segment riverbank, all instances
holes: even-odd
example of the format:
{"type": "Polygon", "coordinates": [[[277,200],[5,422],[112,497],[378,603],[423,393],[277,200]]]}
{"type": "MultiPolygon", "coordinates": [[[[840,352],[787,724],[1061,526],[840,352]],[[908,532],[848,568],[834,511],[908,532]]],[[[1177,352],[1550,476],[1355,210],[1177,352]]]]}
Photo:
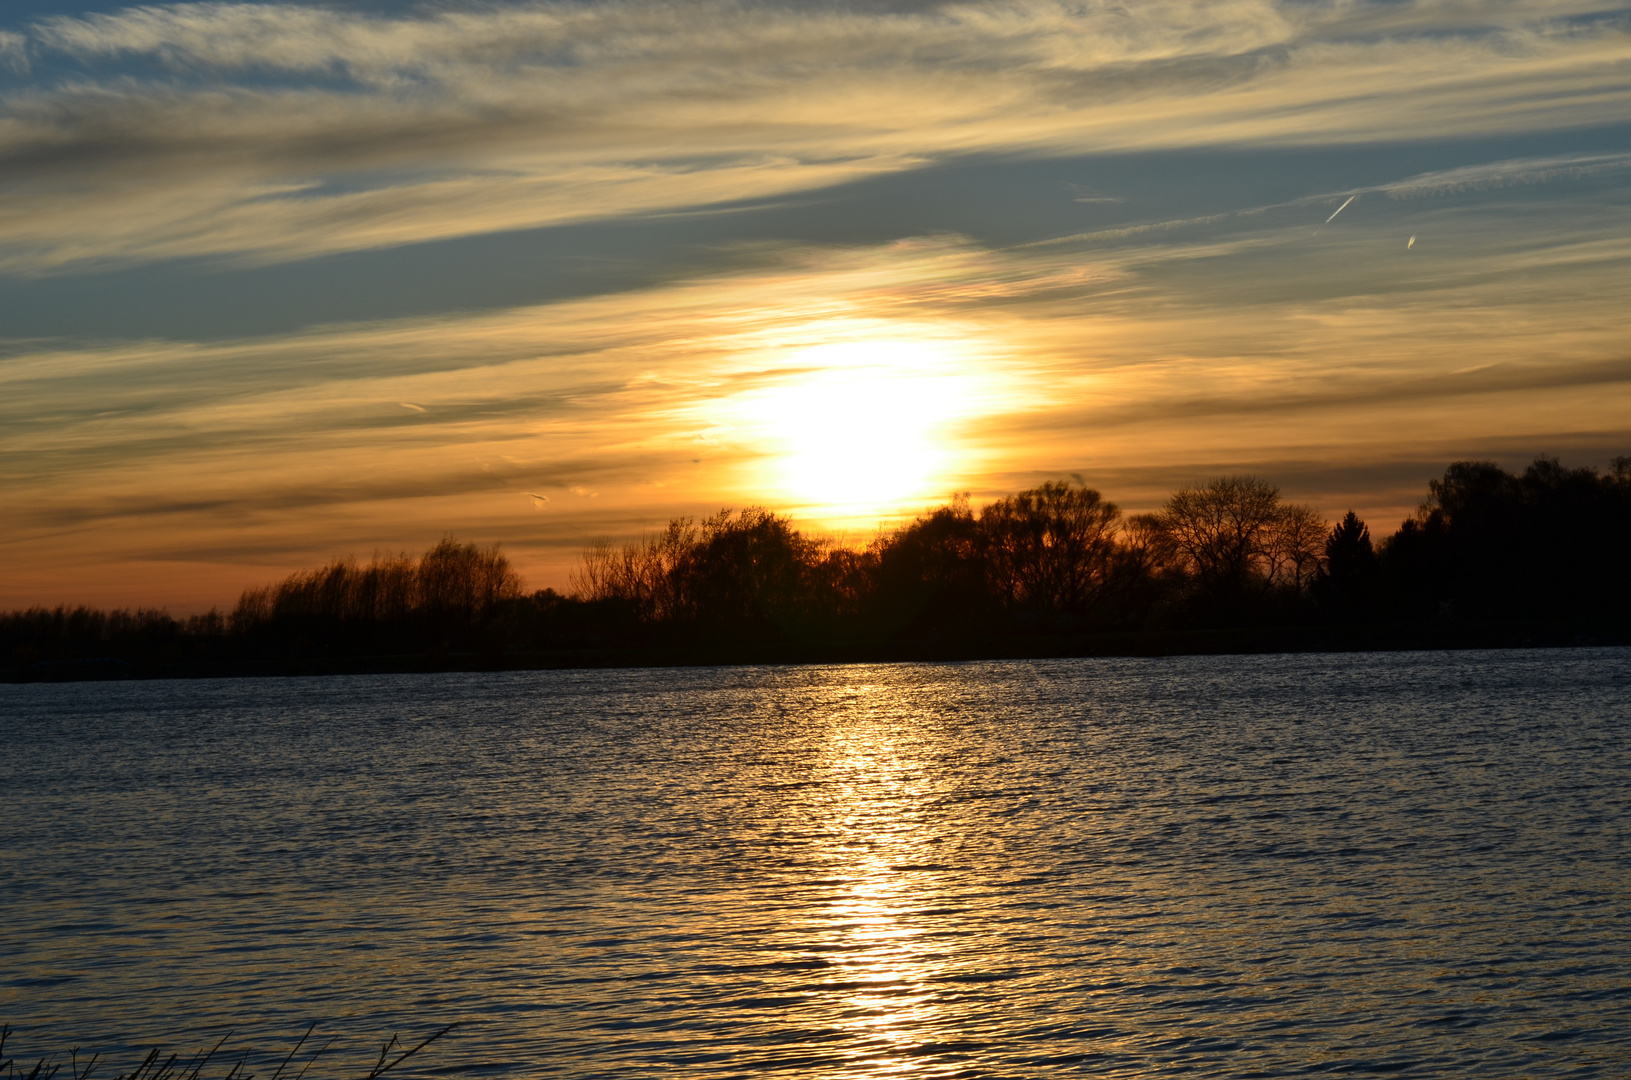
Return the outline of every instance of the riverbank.
{"type": "Polygon", "coordinates": [[[749,642],[537,649],[435,650],[357,655],[318,651],[265,655],[219,655],[157,660],[129,659],[115,656],[49,660],[8,668],[0,678],[13,683],[136,679],[307,676],[402,673],[960,661],[1045,658],[1394,652],[1478,649],[1558,648],[1631,645],[1631,628],[1620,626],[1539,626],[1527,624],[1388,624],[1197,629],[1099,633],[978,636],[957,633],[916,640],[879,642],[749,642]]]}

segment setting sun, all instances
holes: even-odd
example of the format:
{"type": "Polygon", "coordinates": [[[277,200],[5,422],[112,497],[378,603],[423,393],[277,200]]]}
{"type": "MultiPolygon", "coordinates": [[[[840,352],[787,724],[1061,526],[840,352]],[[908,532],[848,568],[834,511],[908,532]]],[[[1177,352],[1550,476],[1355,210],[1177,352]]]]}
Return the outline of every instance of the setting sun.
{"type": "Polygon", "coordinates": [[[257,1077],[801,1076],[896,1080],[973,1076],[1628,1075],[1631,824],[1631,355],[1631,0],[912,0],[18,0],[0,6],[0,782],[1,1077],[241,1080],[257,1077]]]}
{"type": "Polygon", "coordinates": [[[972,409],[971,376],[959,370],[958,358],[935,347],[907,342],[888,341],[813,347],[796,355],[792,361],[801,373],[745,402],[772,457],[769,482],[793,499],[831,508],[893,503],[923,495],[955,465],[952,422],[972,409]]]}

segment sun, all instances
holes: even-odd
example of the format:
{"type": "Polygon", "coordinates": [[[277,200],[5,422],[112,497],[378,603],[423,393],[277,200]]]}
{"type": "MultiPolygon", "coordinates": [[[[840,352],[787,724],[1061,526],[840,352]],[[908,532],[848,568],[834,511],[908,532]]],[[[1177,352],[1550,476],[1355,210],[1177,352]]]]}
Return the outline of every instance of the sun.
{"type": "Polygon", "coordinates": [[[758,429],[772,484],[790,499],[832,509],[881,507],[939,493],[936,485],[956,471],[955,421],[968,414],[973,403],[972,382],[954,351],[941,344],[894,340],[881,340],[812,346],[790,356],[786,377],[744,402],[758,429]]]}

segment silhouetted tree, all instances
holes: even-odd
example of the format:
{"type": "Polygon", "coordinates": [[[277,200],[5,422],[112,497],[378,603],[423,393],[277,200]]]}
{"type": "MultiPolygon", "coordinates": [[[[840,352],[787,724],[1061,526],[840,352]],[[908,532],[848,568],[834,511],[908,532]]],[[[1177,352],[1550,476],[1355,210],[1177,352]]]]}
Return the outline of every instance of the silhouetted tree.
{"type": "Polygon", "coordinates": [[[1170,549],[1204,592],[1217,599],[1235,600],[1266,585],[1272,565],[1273,526],[1279,515],[1278,488],[1251,476],[1229,476],[1175,492],[1157,517],[1170,549]]]}
{"type": "Polygon", "coordinates": [[[1126,518],[1094,489],[1054,481],[992,502],[976,515],[964,495],[878,537],[862,551],[810,538],[782,517],[760,508],[671,521],[664,530],[618,546],[599,540],[586,549],[569,597],[546,590],[527,596],[503,552],[446,538],[421,556],[376,553],[365,566],[347,558],[244,592],[229,619],[216,612],[179,621],[161,611],[40,610],[0,614],[0,662],[28,677],[83,677],[130,659],[172,671],[229,658],[360,656],[479,657],[482,664],[511,663],[505,656],[668,643],[974,641],[1017,632],[1243,626],[1272,619],[1289,626],[1318,617],[1386,623],[1448,619],[1485,626],[1609,629],[1616,638],[1631,628],[1631,457],[1616,457],[1606,474],[1540,456],[1517,476],[1490,462],[1454,462],[1432,483],[1420,510],[1374,548],[1368,526],[1351,512],[1329,530],[1314,509],[1282,501],[1278,488],[1253,476],[1231,476],[1175,491],[1159,512],[1126,518]]]}
{"type": "Polygon", "coordinates": [[[1203,609],[1209,609],[1214,617],[1240,617],[1256,606],[1276,585],[1286,585],[1298,592],[1317,574],[1320,554],[1314,538],[1323,536],[1323,524],[1310,508],[1282,503],[1277,487],[1255,477],[1235,475],[1175,491],[1153,522],[1161,537],[1155,548],[1191,581],[1203,609]]]}
{"type": "Polygon", "coordinates": [[[794,629],[800,614],[808,608],[807,571],[819,554],[819,546],[798,534],[787,519],[751,506],[733,517],[728,509],[703,520],[700,539],[678,566],[680,602],[691,619],[710,626],[717,632],[740,633],[775,631],[784,634],[794,629]]]}
{"type": "Polygon", "coordinates": [[[520,597],[523,583],[496,545],[485,548],[472,544],[460,544],[451,537],[446,537],[421,557],[418,570],[421,603],[433,617],[475,618],[497,604],[520,597]]]}
{"type": "Polygon", "coordinates": [[[1120,621],[1127,625],[1164,620],[1169,603],[1187,584],[1183,567],[1159,514],[1145,513],[1125,518],[1116,547],[1108,591],[1120,621]]]}
{"type": "Polygon", "coordinates": [[[995,605],[986,557],[984,534],[970,508],[966,493],[951,502],[878,539],[870,548],[875,561],[873,595],[867,609],[866,633],[891,636],[904,632],[941,632],[993,614],[995,605]]]}
{"type": "Polygon", "coordinates": [[[689,516],[672,520],[664,530],[616,548],[606,539],[594,540],[583,554],[580,567],[572,576],[573,595],[583,601],[626,604],[637,619],[646,622],[672,621],[686,617],[689,613],[680,594],[683,565],[692,557],[701,534],[689,516]]]}
{"type": "Polygon", "coordinates": [[[808,570],[806,619],[808,632],[815,636],[829,638],[860,635],[876,637],[880,629],[871,623],[872,603],[877,590],[879,560],[874,550],[857,550],[831,545],[823,545],[821,558],[808,570]]]}
{"type": "Polygon", "coordinates": [[[989,576],[999,596],[1010,605],[1040,613],[1084,614],[1103,601],[1115,551],[1119,509],[1091,488],[1071,486],[1068,482],[1046,482],[1042,486],[990,503],[980,514],[979,525],[984,537],[989,576]]]}
{"type": "Polygon", "coordinates": [[[1491,461],[1453,462],[1441,479],[1429,482],[1429,497],[1422,506],[1426,537],[1441,548],[1435,560],[1442,575],[1443,600],[1455,604],[1463,615],[1492,616],[1503,605],[1492,591],[1467,589],[1468,582],[1503,583],[1500,593],[1509,593],[1522,571],[1517,541],[1523,531],[1522,490],[1518,480],[1491,461]]]}
{"type": "Polygon", "coordinates": [[[1475,620],[1595,620],[1621,618],[1631,600],[1631,568],[1626,557],[1631,529],[1631,483],[1620,458],[1606,477],[1589,468],[1566,469],[1555,458],[1539,457],[1518,477],[1487,461],[1454,462],[1440,479],[1430,483],[1429,498],[1380,549],[1383,584],[1392,612],[1401,616],[1433,615],[1475,620]]]}
{"type": "Polygon", "coordinates": [[[416,561],[406,555],[376,555],[365,568],[352,559],[342,559],[316,570],[293,574],[276,584],[245,590],[229,622],[235,633],[300,647],[349,650],[418,648],[428,643],[466,637],[499,606],[516,602],[522,596],[523,582],[496,545],[483,548],[447,537],[416,561]]]}
{"type": "Polygon", "coordinates": [[[61,678],[120,675],[131,662],[180,664],[205,654],[227,631],[227,621],[215,610],[179,621],[162,609],[112,610],[60,606],[54,609],[39,607],[0,614],[0,667],[9,666],[16,672],[26,672],[37,667],[42,678],[61,678]]]}
{"type": "Polygon", "coordinates": [[[1324,571],[1326,554],[1327,522],[1311,507],[1299,504],[1282,504],[1279,518],[1272,528],[1273,543],[1271,557],[1276,566],[1270,578],[1288,584],[1293,591],[1300,594],[1314,583],[1324,571]]]}
{"type": "Polygon", "coordinates": [[[1330,613],[1342,618],[1354,618],[1369,614],[1374,608],[1378,571],[1378,563],[1368,527],[1351,509],[1330,532],[1324,543],[1325,562],[1324,573],[1315,586],[1318,600],[1330,613]]]}

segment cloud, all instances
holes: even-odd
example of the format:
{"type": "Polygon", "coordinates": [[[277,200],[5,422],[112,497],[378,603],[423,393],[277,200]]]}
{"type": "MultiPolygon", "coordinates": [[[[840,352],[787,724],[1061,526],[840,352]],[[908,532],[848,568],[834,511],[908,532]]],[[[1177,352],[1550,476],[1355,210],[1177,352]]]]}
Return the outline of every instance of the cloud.
{"type": "Polygon", "coordinates": [[[27,48],[28,39],[25,35],[10,31],[0,30],[0,64],[8,68],[17,75],[25,75],[29,73],[30,65],[27,48]]]}
{"type": "Polygon", "coordinates": [[[995,251],[950,235],[862,248],[764,248],[749,268],[623,293],[480,314],[385,321],[220,343],[143,342],[88,349],[14,342],[0,365],[0,461],[11,505],[26,508],[24,531],[100,520],[115,509],[64,498],[89,483],[118,494],[118,513],[230,514],[252,531],[306,503],[417,521],[456,504],[499,520],[517,491],[582,488],[624,508],[764,495],[750,472],[763,455],[750,404],[816,377],[832,352],[912,341],[982,380],[974,413],[958,420],[969,478],[996,477],[1016,453],[1091,476],[1093,462],[1228,450],[1301,441],[1347,447],[1382,438],[1416,439],[1398,418],[1416,414],[1421,431],[1489,424],[1568,423],[1540,410],[1547,400],[1576,411],[1580,423],[1609,427],[1631,388],[1623,361],[1622,270],[1631,266],[1631,239],[1601,233],[1599,203],[1544,202],[1525,209],[1529,232],[1500,228],[1501,210],[1383,200],[1364,203],[1371,227],[1308,242],[1306,206],[995,251]],[[1434,231],[1433,259],[1404,258],[1404,241],[1428,222],[1434,231]],[[709,447],[703,473],[692,463],[698,444],[709,447]]]}
{"type": "MultiPolygon", "coordinates": [[[[979,499],[1074,471],[1130,509],[1152,506],[1170,482],[1225,468],[1296,470],[1298,498],[1364,489],[1354,462],[1413,462],[1372,474],[1372,508],[1419,497],[1424,461],[1570,446],[1573,455],[1624,453],[1631,394],[1621,312],[1631,239],[1600,235],[1597,205],[1538,204],[1546,243],[1490,227],[1499,212],[1374,199],[1375,228],[1308,244],[1305,206],[1218,223],[1183,223],[1118,239],[995,251],[950,235],[864,248],[779,248],[762,251],[753,268],[624,293],[495,312],[335,326],[259,339],[211,343],[145,342],[84,349],[14,341],[0,360],[0,475],[9,516],[5,550],[30,599],[61,600],[104,574],[110,589],[131,578],[133,558],[215,563],[210,575],[140,571],[150,602],[198,593],[199,603],[229,602],[238,587],[349,551],[423,547],[452,527],[463,537],[506,541],[535,585],[557,584],[589,535],[635,535],[667,518],[768,499],[777,456],[750,404],[765,395],[796,395],[833,355],[849,364],[890,365],[890,342],[908,341],[981,383],[947,431],[958,475],[938,478],[901,512],[969,488],[979,499]],[[1435,223],[1434,261],[1403,258],[1402,240],[1422,214],[1435,223]],[[1371,275],[1339,276],[1372,260],[1371,275]]],[[[818,510],[772,502],[820,529],[818,510]]]]}
{"type": "Polygon", "coordinates": [[[839,54],[860,65],[880,64],[990,69],[1013,58],[1069,70],[1104,64],[1241,53],[1286,40],[1294,26],[1278,6],[1263,0],[1228,0],[1218,3],[1154,0],[1134,11],[1112,3],[1061,4],[1042,2],[943,5],[919,11],[883,11],[710,0],[682,7],[639,0],[595,5],[548,3],[382,17],[294,5],[213,3],[136,8],[112,14],[46,18],[32,30],[44,46],[83,59],[124,55],[154,56],[173,69],[320,71],[335,68],[368,85],[396,85],[414,74],[446,85],[470,80],[476,69],[567,71],[585,66],[630,71],[667,87],[741,84],[729,68],[751,53],[766,52],[756,68],[794,60],[828,67],[839,54]],[[680,70],[663,71],[657,60],[687,59],[680,70]],[[916,36],[918,46],[903,53],[904,39],[916,36]],[[990,44],[971,50],[975,38],[990,44]]]}
{"type": "Polygon", "coordinates": [[[1450,195],[1517,185],[1538,185],[1562,179],[1580,179],[1631,168],[1631,154],[1572,154],[1481,163],[1409,177],[1374,189],[1400,199],[1450,195]]]}
{"type": "Polygon", "coordinates": [[[1631,119],[1631,91],[1619,75],[1627,44],[1624,27],[1574,2],[1497,8],[1451,2],[1298,4],[1257,1],[1068,4],[1038,0],[886,11],[704,0],[687,5],[617,0],[607,4],[547,3],[378,15],[299,5],[186,4],[36,21],[3,54],[35,59],[30,75],[0,102],[0,270],[22,273],[200,255],[266,261],[581,220],[664,212],[776,196],[970,153],[1039,155],[1199,145],[1315,144],[1521,131],[1631,119]]]}

